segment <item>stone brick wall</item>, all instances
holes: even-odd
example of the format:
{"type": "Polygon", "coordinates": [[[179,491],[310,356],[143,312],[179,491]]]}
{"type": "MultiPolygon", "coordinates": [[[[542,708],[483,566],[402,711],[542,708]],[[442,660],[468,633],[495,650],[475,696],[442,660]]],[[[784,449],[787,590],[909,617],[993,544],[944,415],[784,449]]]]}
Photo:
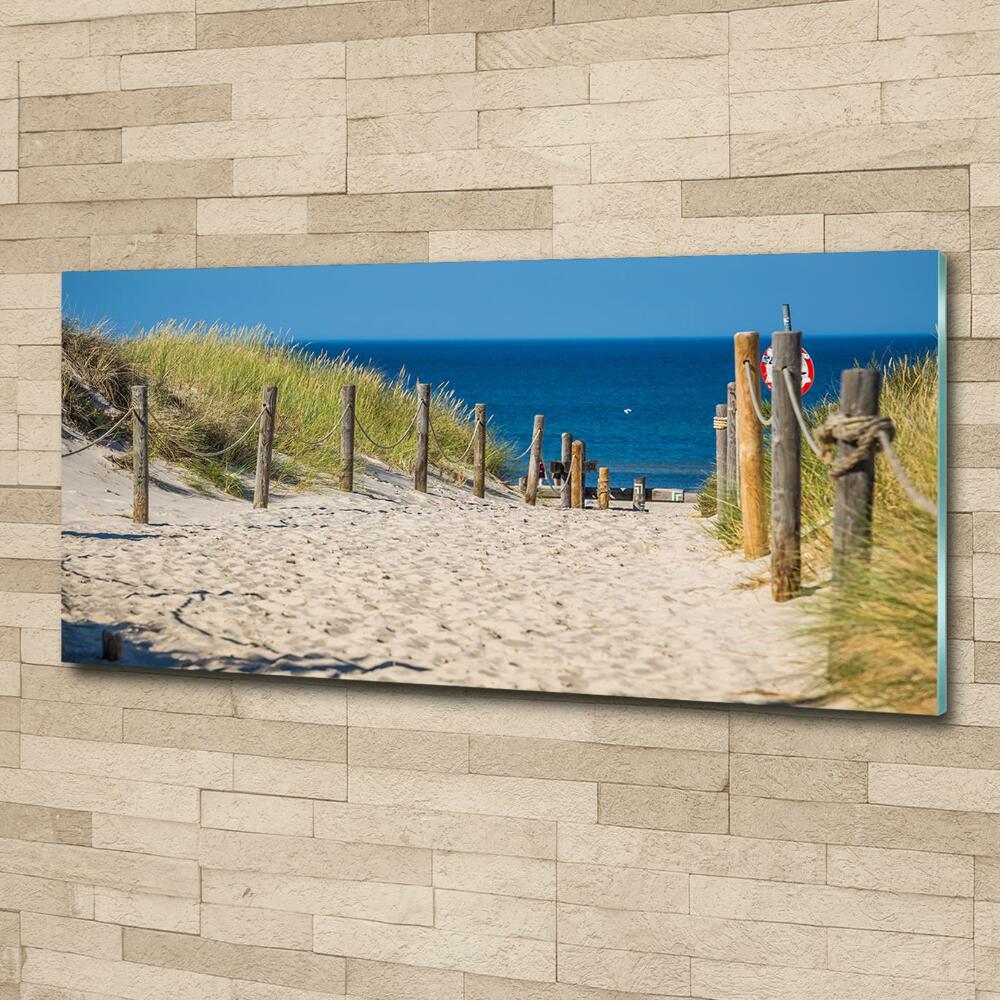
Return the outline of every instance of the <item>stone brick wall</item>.
{"type": "Polygon", "coordinates": [[[1000,166],[1000,6],[991,0],[463,0],[0,0],[0,1000],[636,1000],[657,995],[732,1000],[993,1000],[1000,998],[1000,166]],[[941,721],[615,703],[84,671],[58,667],[60,271],[69,269],[875,249],[934,247],[951,258],[951,714],[941,721]]]}

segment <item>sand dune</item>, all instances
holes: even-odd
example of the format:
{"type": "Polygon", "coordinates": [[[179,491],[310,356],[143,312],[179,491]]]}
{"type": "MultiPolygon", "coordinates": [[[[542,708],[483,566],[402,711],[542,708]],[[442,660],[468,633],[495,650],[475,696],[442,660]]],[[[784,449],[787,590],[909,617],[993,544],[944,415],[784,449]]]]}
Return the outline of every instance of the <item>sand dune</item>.
{"type": "Polygon", "coordinates": [[[803,600],[775,606],[765,588],[746,586],[763,567],[722,551],[687,504],[656,504],[648,514],[531,508],[500,492],[482,501],[438,480],[426,496],[413,492],[405,478],[374,466],[355,494],[274,495],[268,511],[254,511],[247,502],[195,495],[169,467],[155,467],[150,526],[135,525],[129,520],[131,480],[107,461],[107,451],[95,448],[64,461],[64,657],[91,663],[100,656],[100,630],[113,626],[124,634],[126,663],[480,687],[705,700],[793,701],[822,694],[822,670],[817,652],[801,649],[792,637],[801,620],[803,600]]]}

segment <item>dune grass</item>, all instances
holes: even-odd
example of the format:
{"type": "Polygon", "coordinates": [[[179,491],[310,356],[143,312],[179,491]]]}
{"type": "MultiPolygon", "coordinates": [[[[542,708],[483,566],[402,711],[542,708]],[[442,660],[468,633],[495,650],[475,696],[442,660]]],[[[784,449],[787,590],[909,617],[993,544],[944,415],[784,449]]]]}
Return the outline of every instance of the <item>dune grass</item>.
{"type": "MultiPolygon", "coordinates": [[[[802,519],[804,583],[815,590],[815,600],[809,604],[803,635],[830,651],[827,673],[831,694],[871,710],[933,713],[937,698],[937,521],[911,504],[880,452],[877,457],[871,562],[853,565],[835,586],[831,581],[833,483],[826,467],[804,443],[802,450],[802,519]]],[[[927,356],[914,359],[900,358],[885,366],[879,409],[893,419],[896,431],[894,448],[916,488],[933,501],[938,497],[938,370],[935,358],[927,356]]],[[[727,547],[737,549],[742,543],[739,510],[734,504],[718,504],[714,476],[703,486],[702,513],[715,514],[712,530],[727,547]]],[[[825,399],[805,412],[810,427],[819,426],[836,406],[836,401],[825,399]]],[[[769,496],[770,454],[765,447],[765,477],[769,496]]]]}
{"type": "MultiPolygon", "coordinates": [[[[321,445],[312,443],[325,436],[340,418],[342,385],[356,384],[356,417],[376,443],[391,444],[402,436],[413,419],[416,403],[413,381],[404,370],[391,378],[344,355],[336,358],[316,357],[276,339],[264,328],[209,327],[167,322],[127,339],[113,338],[99,326],[85,329],[70,321],[64,328],[63,404],[66,420],[89,434],[99,433],[113,423],[112,408],[127,409],[131,384],[149,384],[150,452],[183,468],[192,484],[203,488],[209,485],[235,496],[244,496],[256,463],[256,432],[223,457],[207,459],[190,456],[189,451],[212,452],[238,439],[259,413],[263,386],[278,385],[278,399],[273,480],[286,486],[305,489],[331,484],[341,467],[339,430],[321,445]]],[[[432,393],[430,463],[458,481],[471,471],[471,454],[461,463],[472,433],[471,410],[443,384],[432,393]]],[[[356,454],[376,457],[397,470],[413,471],[414,436],[389,449],[373,447],[358,431],[355,443],[356,454]]],[[[511,448],[488,434],[486,463],[488,473],[499,476],[511,448]]]]}

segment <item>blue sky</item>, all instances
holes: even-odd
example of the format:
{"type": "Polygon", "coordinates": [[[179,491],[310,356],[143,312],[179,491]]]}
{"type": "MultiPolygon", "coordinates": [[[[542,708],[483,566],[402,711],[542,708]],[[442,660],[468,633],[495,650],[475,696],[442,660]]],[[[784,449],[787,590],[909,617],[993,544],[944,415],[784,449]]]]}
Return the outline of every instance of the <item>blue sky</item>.
{"type": "Polygon", "coordinates": [[[795,326],[812,334],[933,334],[937,311],[937,253],[930,251],[902,252],[613,259],[69,273],[63,279],[63,315],[87,321],[107,320],[118,333],[130,333],[168,319],[247,325],[261,324],[299,340],[462,339],[534,337],[724,335],[751,328],[765,334],[781,327],[781,303],[790,302],[795,326]]]}

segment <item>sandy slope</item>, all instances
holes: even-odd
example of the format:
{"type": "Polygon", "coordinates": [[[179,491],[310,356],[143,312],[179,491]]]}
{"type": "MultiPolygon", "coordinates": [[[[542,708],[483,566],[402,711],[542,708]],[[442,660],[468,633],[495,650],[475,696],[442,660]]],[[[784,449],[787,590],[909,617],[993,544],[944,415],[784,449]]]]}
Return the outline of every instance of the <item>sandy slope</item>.
{"type": "Polygon", "coordinates": [[[822,691],[820,657],[797,650],[790,635],[801,621],[802,601],[775,606],[766,589],[741,586],[762,568],[722,552],[688,505],[656,504],[649,514],[526,508],[506,495],[476,501],[454,487],[435,481],[428,496],[416,495],[403,477],[375,469],[355,495],[277,495],[268,511],[253,511],[249,503],[194,495],[170,469],[157,467],[148,527],[130,522],[130,481],[96,448],[64,461],[64,656],[70,660],[95,661],[102,627],[123,629],[127,663],[304,674],[485,687],[714,700],[795,700],[822,691]]]}

